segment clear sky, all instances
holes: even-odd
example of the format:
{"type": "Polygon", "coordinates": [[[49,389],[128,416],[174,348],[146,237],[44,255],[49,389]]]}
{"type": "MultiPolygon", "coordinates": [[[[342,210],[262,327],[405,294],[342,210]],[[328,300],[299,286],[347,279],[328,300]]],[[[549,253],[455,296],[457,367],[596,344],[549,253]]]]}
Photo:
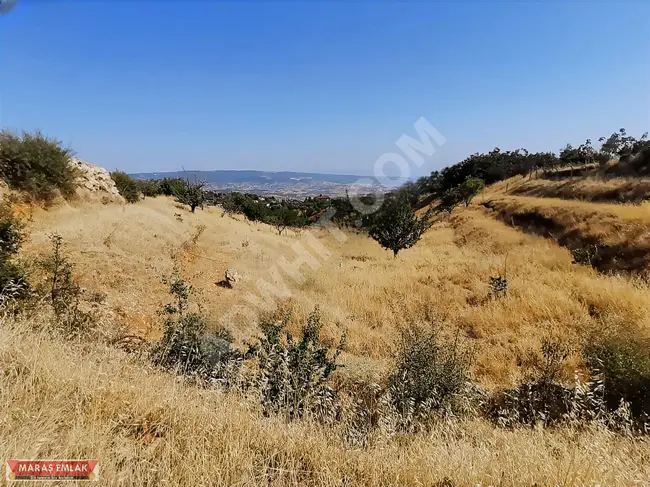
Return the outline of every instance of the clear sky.
{"type": "Polygon", "coordinates": [[[85,159],[109,168],[136,172],[187,169],[257,169],[371,175],[374,162],[383,153],[396,150],[394,143],[402,134],[415,135],[413,124],[422,115],[444,135],[448,142],[413,175],[427,174],[477,151],[487,151],[494,147],[556,151],[567,142],[578,143],[625,127],[636,136],[650,128],[650,2],[600,1],[539,2],[333,1],[174,1],[20,0],[14,10],[0,18],[0,124],[11,129],[38,129],[63,141],[85,159]]]}

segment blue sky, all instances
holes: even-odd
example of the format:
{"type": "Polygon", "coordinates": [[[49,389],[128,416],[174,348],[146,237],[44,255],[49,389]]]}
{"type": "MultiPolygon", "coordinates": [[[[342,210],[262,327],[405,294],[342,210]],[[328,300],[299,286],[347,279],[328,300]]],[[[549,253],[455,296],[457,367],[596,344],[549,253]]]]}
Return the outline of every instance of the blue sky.
{"type": "Polygon", "coordinates": [[[447,138],[446,144],[411,175],[420,175],[453,163],[471,153],[499,147],[557,151],[563,144],[606,135],[623,126],[636,136],[650,128],[650,2],[495,2],[287,1],[148,1],[20,0],[15,9],[0,19],[0,124],[11,129],[38,129],[63,141],[85,159],[109,168],[134,172],[188,169],[251,169],[370,174],[376,159],[387,151],[396,151],[395,142],[402,134],[414,135],[413,122],[424,116],[447,138]]]}

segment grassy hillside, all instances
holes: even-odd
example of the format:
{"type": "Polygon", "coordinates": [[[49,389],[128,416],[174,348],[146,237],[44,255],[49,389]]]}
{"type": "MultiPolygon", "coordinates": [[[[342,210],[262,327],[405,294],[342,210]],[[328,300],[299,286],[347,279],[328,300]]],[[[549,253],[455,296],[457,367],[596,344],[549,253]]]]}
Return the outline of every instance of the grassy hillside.
{"type": "MultiPolygon", "coordinates": [[[[300,284],[281,273],[291,296],[277,300],[279,311],[291,310],[294,332],[316,305],[321,307],[325,323],[324,336],[334,342],[346,328],[349,337],[343,358],[371,371],[391,357],[398,328],[429,315],[465,332],[478,347],[477,373],[487,384],[511,384],[520,374],[515,365],[529,348],[535,348],[550,330],[564,337],[593,326],[613,325],[621,319],[642,327],[650,326],[650,287],[623,277],[600,276],[595,270],[573,264],[571,253],[549,239],[523,234],[496,219],[478,204],[467,210],[457,210],[449,220],[436,224],[415,248],[404,251],[397,260],[364,235],[348,232],[346,242],[340,243],[324,229],[313,233],[332,254],[329,259],[318,259],[320,266],[316,271],[305,265],[300,268],[306,279],[300,284]],[[511,291],[502,300],[489,300],[489,278],[506,273],[511,291]],[[588,312],[595,307],[602,311],[596,321],[588,312]]],[[[157,312],[169,293],[161,278],[178,266],[189,281],[202,291],[201,303],[216,325],[222,315],[237,303],[245,302],[251,294],[261,296],[258,280],[274,283],[273,268],[281,256],[292,262],[296,255],[291,245],[305,237],[297,234],[279,236],[270,226],[246,221],[242,216],[222,217],[218,208],[192,213],[176,208],[171,200],[157,197],[134,205],[89,205],[37,211],[29,228],[31,235],[24,255],[35,255],[48,247],[47,235],[55,229],[63,237],[82,284],[90,290],[107,292],[107,302],[124,324],[150,338],[158,336],[157,312]],[[216,285],[230,266],[244,276],[241,284],[230,290],[216,285]]],[[[239,313],[229,326],[239,341],[257,335],[257,326],[239,313]]]]}
{"type": "MultiPolygon", "coordinates": [[[[20,256],[30,263],[50,247],[48,235],[55,231],[62,236],[75,273],[86,293],[106,293],[101,327],[120,328],[153,341],[161,337],[160,307],[169,300],[169,289],[161,279],[177,271],[201,293],[199,301],[212,329],[227,325],[240,349],[260,335],[258,319],[269,312],[280,318],[290,311],[289,330],[296,335],[316,304],[321,308],[324,343],[334,347],[345,330],[348,337],[341,359],[345,367],[335,372],[334,382],[353,389],[360,383],[381,382],[393,365],[400,331],[417,323],[437,323],[448,336],[456,336],[476,354],[470,372],[477,385],[489,392],[515,386],[527,377],[530,358],[549,337],[571,346],[560,373],[569,383],[575,370],[586,375],[586,365],[580,351],[587,337],[626,329],[643,338],[650,333],[650,286],[639,274],[605,272],[597,266],[578,265],[563,237],[567,235],[604,246],[625,246],[646,251],[648,213],[645,207],[506,195],[503,182],[480,194],[469,208],[459,208],[433,225],[418,244],[394,257],[366,236],[347,229],[339,238],[324,229],[278,234],[271,226],[247,221],[243,216],[224,216],[217,207],[191,213],[165,197],[149,198],[132,205],[96,204],[64,204],[47,210],[23,206],[30,234],[20,256]],[[259,302],[268,283],[278,284],[278,275],[286,286],[274,310],[250,304],[255,316],[230,313],[234,305],[259,302]],[[274,271],[281,260],[294,261],[298,243],[310,251],[317,264],[300,266],[301,283],[274,271]],[[235,269],[243,278],[232,289],[219,285],[227,268],[235,269]],[[490,277],[507,277],[507,294],[494,298],[490,277]],[[551,230],[537,228],[538,222],[554,222],[551,230]]],[[[279,416],[265,417],[253,391],[228,392],[201,388],[155,368],[140,356],[127,354],[100,340],[72,342],[54,338],[37,326],[48,321],[48,312],[38,310],[22,318],[4,315],[0,353],[0,390],[4,431],[0,444],[8,457],[99,457],[105,485],[505,485],[643,485],[650,476],[650,444],[645,436],[618,432],[600,423],[575,423],[553,428],[500,428],[481,416],[439,421],[430,429],[412,433],[383,434],[381,427],[363,447],[348,441],[350,424],[342,421],[324,425],[309,419],[288,422],[279,416]]]]}
{"type": "Polygon", "coordinates": [[[496,429],[482,420],[440,425],[431,433],[381,440],[366,448],[353,448],[343,442],[338,428],[324,427],[305,421],[289,424],[275,417],[266,418],[245,398],[189,387],[171,376],[143,366],[116,349],[99,345],[83,347],[27,332],[20,323],[12,332],[3,327],[0,340],[1,388],[3,432],[0,445],[7,457],[101,458],[102,485],[279,485],[497,485],[512,486],[549,485],[644,485],[650,474],[650,446],[643,440],[625,437],[600,429],[555,430],[533,429],[496,429]]]}

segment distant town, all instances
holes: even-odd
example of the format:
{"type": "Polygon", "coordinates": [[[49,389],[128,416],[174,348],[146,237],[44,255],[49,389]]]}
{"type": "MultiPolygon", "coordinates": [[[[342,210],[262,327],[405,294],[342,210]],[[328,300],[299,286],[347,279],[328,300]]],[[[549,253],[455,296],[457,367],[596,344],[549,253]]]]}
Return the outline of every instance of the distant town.
{"type": "Polygon", "coordinates": [[[325,196],[334,197],[345,196],[347,191],[353,194],[368,194],[385,191],[385,187],[380,184],[375,179],[352,175],[335,175],[312,173],[215,170],[217,171],[193,171],[150,173],[137,173],[131,175],[137,179],[161,179],[165,177],[174,178],[178,177],[205,182],[205,188],[217,192],[232,192],[253,193],[262,196],[273,196],[281,198],[289,198],[302,199],[309,197],[325,196]]]}

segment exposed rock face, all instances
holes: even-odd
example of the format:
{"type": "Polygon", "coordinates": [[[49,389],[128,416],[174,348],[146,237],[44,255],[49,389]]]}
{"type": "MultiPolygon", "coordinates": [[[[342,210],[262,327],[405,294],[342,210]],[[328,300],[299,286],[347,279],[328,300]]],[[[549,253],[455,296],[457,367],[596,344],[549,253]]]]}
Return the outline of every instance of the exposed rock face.
{"type": "Polygon", "coordinates": [[[83,192],[88,192],[93,193],[98,196],[103,196],[107,197],[112,201],[123,201],[109,173],[105,168],[91,164],[73,156],[71,163],[80,173],[78,180],[79,189],[83,192]]]}

